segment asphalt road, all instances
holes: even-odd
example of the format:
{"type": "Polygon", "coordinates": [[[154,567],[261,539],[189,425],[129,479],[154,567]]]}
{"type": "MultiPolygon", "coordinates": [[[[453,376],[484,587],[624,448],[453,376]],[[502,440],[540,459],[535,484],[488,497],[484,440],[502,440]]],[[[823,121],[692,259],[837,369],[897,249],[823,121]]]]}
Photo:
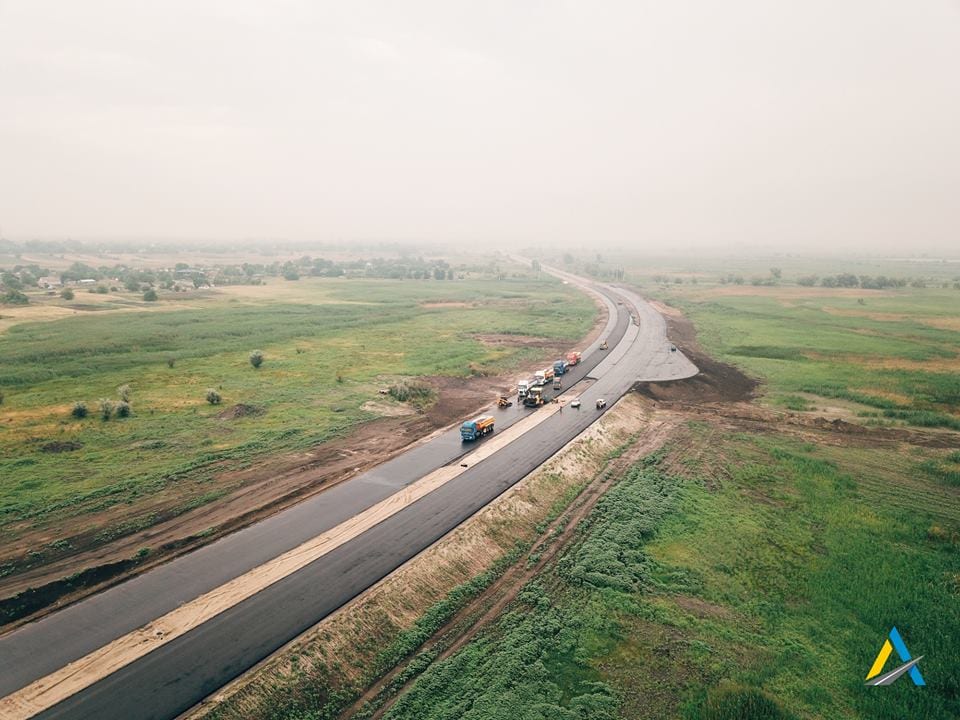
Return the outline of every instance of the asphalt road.
{"type": "MultiPolygon", "coordinates": [[[[588,373],[598,378],[584,393],[582,410],[553,415],[498,452],[405,509],[295,573],[37,716],[43,718],[173,718],[308,628],[440,538],[546,460],[599,416],[593,405],[596,398],[617,399],[638,379],[653,380],[689,376],[697,371],[681,353],[669,351],[662,317],[640,300],[636,305],[641,325],[631,324],[628,307],[607,302],[612,310],[606,333],[612,349],[585,353],[586,361],[565,377],[565,390],[588,373]]],[[[433,470],[456,460],[466,451],[454,429],[365,474],[341,484],[257,524],[123,584],[0,638],[0,695],[15,690],[336,525],[433,470]]],[[[516,407],[497,412],[498,428],[506,427],[532,411],[516,407]]],[[[629,302],[639,300],[621,291],[629,302]]]]}

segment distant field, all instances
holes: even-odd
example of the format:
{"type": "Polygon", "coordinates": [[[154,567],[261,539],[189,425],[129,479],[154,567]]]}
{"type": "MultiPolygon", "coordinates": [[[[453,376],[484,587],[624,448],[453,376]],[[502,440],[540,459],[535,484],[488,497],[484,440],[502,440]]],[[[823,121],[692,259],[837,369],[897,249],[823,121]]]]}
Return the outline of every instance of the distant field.
{"type": "MultiPolygon", "coordinates": [[[[426,375],[498,374],[532,358],[537,350],[508,343],[484,344],[478,334],[525,335],[572,343],[588,332],[597,313],[589,298],[551,279],[416,281],[305,279],[295,282],[276,281],[261,287],[231,287],[221,291],[162,295],[160,303],[146,304],[131,294],[96,295],[79,292],[72,303],[50,297],[48,308],[35,304],[28,309],[50,317],[15,323],[0,334],[0,388],[5,396],[0,411],[0,525],[9,538],[37,526],[49,526],[51,543],[57,543],[58,525],[68,517],[133,504],[161,490],[175,489],[183,498],[184,510],[217,498],[219,490],[212,480],[216,473],[249,465],[269,454],[305,448],[335,436],[376,415],[362,407],[371,400],[389,404],[376,390],[399,378],[426,375]],[[102,421],[98,409],[99,398],[118,400],[118,387],[130,384],[132,416],[102,421]],[[221,420],[217,416],[237,405],[250,406],[248,414],[221,420]],[[70,416],[74,402],[85,401],[90,415],[82,420],[70,416]],[[256,348],[266,357],[260,370],[253,369],[247,355],[256,348]],[[208,387],[222,395],[221,405],[210,405],[205,398],[208,387]]],[[[103,539],[151,524],[149,513],[120,528],[100,517],[103,539]]]]}
{"type": "Polygon", "coordinates": [[[843,290],[820,288],[700,287],[670,287],[664,294],[700,327],[699,340],[715,356],[738,365],[766,381],[773,401],[798,409],[830,400],[849,401],[856,412],[884,421],[960,429],[960,292],[950,289],[843,290]]]}
{"type": "Polygon", "coordinates": [[[829,718],[954,718],[960,714],[955,658],[960,642],[960,556],[955,552],[960,515],[956,488],[918,471],[915,460],[893,451],[819,447],[776,436],[732,435],[693,425],[673,448],[636,466],[598,504],[576,545],[521,593],[518,603],[496,625],[451,658],[431,666],[385,715],[392,720],[492,720],[503,717],[589,718],[593,720],[678,717],[704,720],[829,718]],[[881,690],[863,687],[863,680],[890,627],[897,625],[914,654],[923,654],[924,689],[904,680],[881,690]]]}

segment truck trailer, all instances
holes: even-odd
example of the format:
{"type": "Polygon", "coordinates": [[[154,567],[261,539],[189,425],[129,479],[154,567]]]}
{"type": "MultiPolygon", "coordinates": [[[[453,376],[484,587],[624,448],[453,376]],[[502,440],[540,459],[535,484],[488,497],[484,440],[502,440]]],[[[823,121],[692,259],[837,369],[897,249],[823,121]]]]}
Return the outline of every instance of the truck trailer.
{"type": "Polygon", "coordinates": [[[471,420],[465,421],[462,425],[460,430],[462,441],[474,441],[486,435],[491,434],[494,430],[494,416],[484,415],[471,420]]]}

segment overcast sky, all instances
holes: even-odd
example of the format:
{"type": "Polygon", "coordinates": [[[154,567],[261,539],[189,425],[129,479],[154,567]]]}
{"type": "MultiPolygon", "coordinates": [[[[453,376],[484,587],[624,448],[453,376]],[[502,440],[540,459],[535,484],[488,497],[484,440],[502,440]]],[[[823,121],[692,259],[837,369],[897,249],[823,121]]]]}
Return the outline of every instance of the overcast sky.
{"type": "Polygon", "coordinates": [[[581,2],[520,1],[340,2],[0,0],[0,233],[11,239],[152,237],[177,238],[406,239],[671,247],[758,244],[779,248],[921,251],[960,247],[960,0],[776,0],[581,2]]]}

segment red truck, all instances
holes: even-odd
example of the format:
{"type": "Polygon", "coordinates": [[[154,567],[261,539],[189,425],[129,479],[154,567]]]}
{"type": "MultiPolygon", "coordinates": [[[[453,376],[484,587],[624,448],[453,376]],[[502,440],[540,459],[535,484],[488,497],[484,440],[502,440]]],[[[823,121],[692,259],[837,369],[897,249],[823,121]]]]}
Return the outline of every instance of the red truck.
{"type": "Polygon", "coordinates": [[[568,353],[566,357],[567,362],[569,366],[573,366],[578,364],[581,360],[582,356],[581,352],[574,351],[568,353]]]}

